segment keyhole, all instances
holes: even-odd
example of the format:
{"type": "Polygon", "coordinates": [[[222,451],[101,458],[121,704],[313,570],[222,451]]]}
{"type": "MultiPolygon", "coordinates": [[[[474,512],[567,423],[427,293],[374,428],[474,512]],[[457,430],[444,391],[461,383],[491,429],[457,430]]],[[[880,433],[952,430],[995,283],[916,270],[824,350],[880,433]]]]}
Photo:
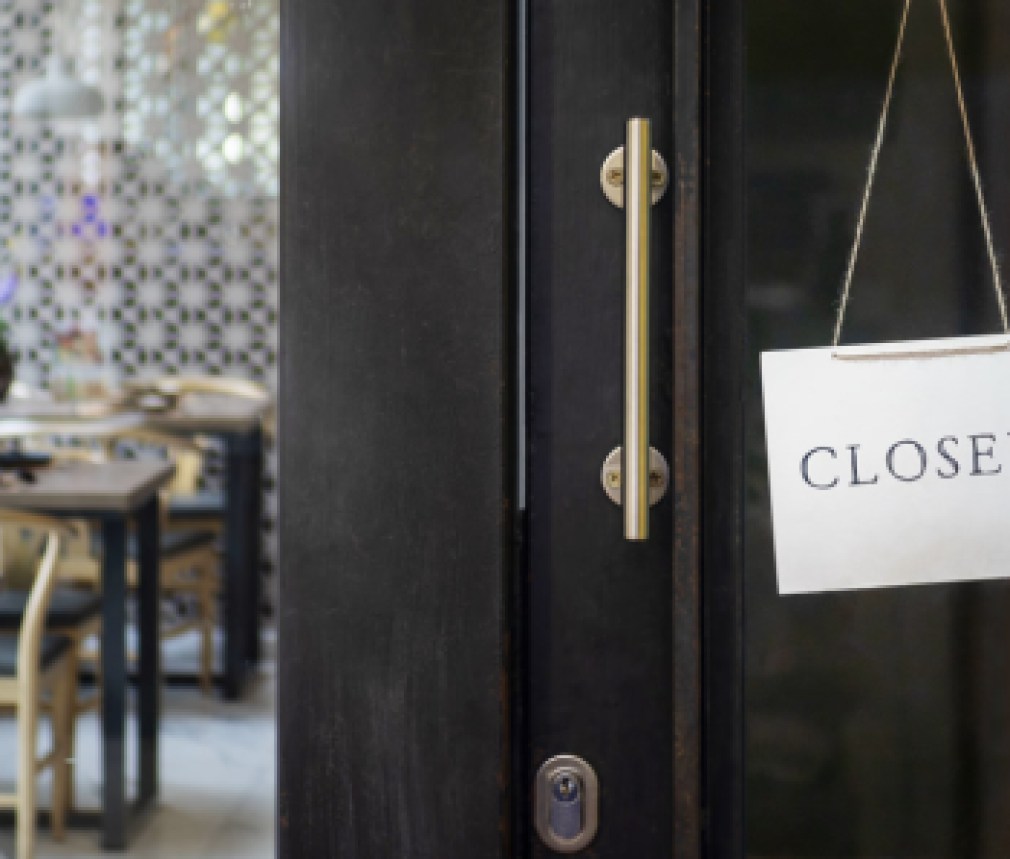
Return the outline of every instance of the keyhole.
{"type": "Polygon", "coordinates": [[[553,791],[555,798],[559,801],[567,803],[575,802],[579,799],[580,787],[577,776],[569,772],[561,772],[555,778],[553,784],[553,791]]]}

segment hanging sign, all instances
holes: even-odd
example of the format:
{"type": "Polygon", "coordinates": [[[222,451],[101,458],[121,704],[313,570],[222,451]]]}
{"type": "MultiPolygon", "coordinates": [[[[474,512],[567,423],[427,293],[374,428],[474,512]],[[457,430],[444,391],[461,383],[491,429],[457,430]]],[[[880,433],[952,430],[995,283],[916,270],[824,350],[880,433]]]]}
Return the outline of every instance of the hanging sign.
{"type": "Polygon", "coordinates": [[[961,120],[967,158],[992,273],[993,289],[1004,332],[1001,336],[840,347],[839,343],[904,43],[911,0],[905,0],[853,241],[844,277],[831,348],[763,353],[762,374],[776,565],[780,593],[798,593],[1010,577],[1010,322],[964,98],[946,1],[938,1],[961,120]]]}
{"type": "Polygon", "coordinates": [[[1010,337],[1005,335],[769,352],[762,354],[762,381],[778,590],[785,594],[1010,577],[1010,337]]]}

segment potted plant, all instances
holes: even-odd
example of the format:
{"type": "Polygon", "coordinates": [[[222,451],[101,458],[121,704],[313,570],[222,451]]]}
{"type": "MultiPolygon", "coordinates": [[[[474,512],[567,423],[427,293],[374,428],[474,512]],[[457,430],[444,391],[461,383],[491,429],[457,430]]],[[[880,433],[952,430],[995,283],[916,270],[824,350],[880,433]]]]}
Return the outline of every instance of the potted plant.
{"type": "MultiPolygon", "coordinates": [[[[6,315],[0,314],[0,402],[6,401],[15,374],[15,362],[10,340],[11,327],[6,315]]],[[[0,307],[5,307],[10,305],[17,290],[18,282],[17,273],[9,272],[4,276],[0,278],[0,307]]]]}
{"type": "Polygon", "coordinates": [[[9,344],[10,325],[6,319],[0,317],[0,402],[5,402],[14,378],[14,359],[9,344]]]}

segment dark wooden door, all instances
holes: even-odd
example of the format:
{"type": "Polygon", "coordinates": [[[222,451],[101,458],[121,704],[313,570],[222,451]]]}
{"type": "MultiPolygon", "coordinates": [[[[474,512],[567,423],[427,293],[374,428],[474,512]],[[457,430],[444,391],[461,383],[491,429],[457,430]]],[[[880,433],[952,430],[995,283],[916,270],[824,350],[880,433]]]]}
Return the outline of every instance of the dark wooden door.
{"type": "Polygon", "coordinates": [[[282,7],[282,110],[281,531],[278,840],[283,859],[499,856],[502,846],[506,708],[501,697],[506,615],[503,598],[510,546],[508,425],[507,274],[511,256],[509,209],[509,14],[503,3],[393,0],[297,0],[282,7]]]}
{"type": "MultiPolygon", "coordinates": [[[[669,495],[651,510],[649,540],[635,543],[623,538],[621,512],[602,491],[599,474],[605,457],[623,438],[625,215],[601,193],[600,170],[606,155],[624,142],[626,120],[634,116],[652,120],[653,148],[671,162],[673,142],[673,7],[667,0],[634,3],[600,0],[575,4],[550,0],[532,0],[529,9],[529,129],[528,412],[529,768],[533,775],[547,757],[575,754],[593,766],[600,783],[600,827],[585,856],[670,856],[673,850],[672,515],[669,495]]],[[[668,194],[653,208],[652,239],[650,440],[669,460],[672,440],[672,194],[668,194]]],[[[530,831],[534,857],[555,855],[530,831]]]]}
{"type": "MultiPolygon", "coordinates": [[[[547,756],[576,754],[594,766],[600,785],[599,832],[584,856],[701,857],[703,813],[713,824],[713,856],[731,856],[735,823],[722,820],[711,785],[702,779],[702,765],[732,762],[739,720],[703,720],[704,702],[721,713],[738,704],[733,630],[736,530],[725,514],[738,500],[733,431],[713,435],[711,472],[701,471],[703,322],[735,338],[731,311],[703,318],[701,276],[711,255],[713,303],[733,274],[738,251],[703,238],[703,207],[728,225],[737,209],[705,191],[703,160],[721,162],[716,124],[701,133],[710,99],[703,94],[709,21],[703,0],[458,2],[390,0],[300,0],[282,9],[281,545],[278,839],[280,857],[542,857],[552,855],[533,831],[534,774],[547,756]],[[670,167],[670,189],[652,211],[650,440],[671,465],[671,490],[652,510],[648,542],[625,541],[620,512],[599,485],[602,462],[622,438],[625,217],[600,191],[600,168],[634,115],[652,119],[653,145],[670,167]],[[704,694],[703,555],[720,571],[706,615],[732,633],[709,651],[723,683],[704,694]],[[701,507],[718,495],[708,513],[721,539],[702,540],[701,507]]],[[[733,378],[711,373],[712,414],[733,410],[733,378]]],[[[740,102],[729,100],[727,126],[739,127],[740,102]]],[[[736,40],[727,55],[730,67],[741,58],[736,40]]],[[[728,162],[727,189],[739,178],[728,162]]]]}
{"type": "MultiPolygon", "coordinates": [[[[600,780],[600,831],[584,855],[734,859],[743,855],[743,381],[745,336],[744,277],[744,17],[742,0],[620,3],[600,0],[578,4],[531,0],[528,25],[528,359],[528,677],[528,778],[553,754],[577,754],[591,763],[600,780]],[[651,511],[651,539],[641,545],[623,541],[618,511],[601,495],[596,478],[601,458],[620,437],[624,242],[623,213],[603,201],[597,179],[601,159],[621,141],[626,118],[637,115],[652,119],[655,148],[670,165],[670,193],[652,209],[651,441],[671,462],[671,493],[651,511]]],[[[524,839],[536,857],[552,855],[532,831],[524,839]]]]}

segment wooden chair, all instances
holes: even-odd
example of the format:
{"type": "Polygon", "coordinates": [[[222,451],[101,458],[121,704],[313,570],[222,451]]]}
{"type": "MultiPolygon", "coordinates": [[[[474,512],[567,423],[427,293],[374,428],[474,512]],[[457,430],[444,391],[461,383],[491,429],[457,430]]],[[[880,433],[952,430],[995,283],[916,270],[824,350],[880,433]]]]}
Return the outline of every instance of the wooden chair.
{"type": "MultiPolygon", "coordinates": [[[[276,414],[271,395],[265,386],[252,380],[222,376],[164,376],[154,378],[129,380],[123,383],[124,401],[136,405],[144,402],[144,398],[153,395],[155,402],[161,401],[166,409],[176,407],[188,396],[210,396],[251,400],[265,405],[262,421],[265,434],[271,438],[275,435],[276,414]]],[[[191,488],[174,493],[169,507],[168,527],[193,528],[223,530],[226,503],[224,493],[217,490],[200,488],[198,479],[191,488]]],[[[212,442],[198,435],[193,442],[206,450],[212,442]]]]}
{"type": "MultiPolygon", "coordinates": [[[[100,640],[102,600],[95,583],[101,578],[100,562],[94,556],[94,541],[90,524],[83,520],[60,520],[63,530],[60,553],[57,562],[57,585],[52,593],[45,626],[49,632],[64,636],[71,641],[71,650],[67,657],[75,684],[72,725],[68,741],[68,758],[73,761],[76,742],[76,718],[82,714],[99,708],[100,699],[101,663],[97,649],[88,647],[88,642],[100,640]],[[97,688],[88,695],[75,694],[81,663],[91,663],[97,688]]],[[[34,573],[35,559],[23,543],[16,546],[12,557],[9,546],[5,556],[4,587],[0,592],[0,634],[17,631],[26,606],[34,573]]],[[[48,453],[56,464],[100,461],[105,455],[86,447],[54,447],[48,443],[40,443],[39,437],[26,436],[22,440],[28,450],[48,453]]],[[[68,807],[73,809],[75,780],[72,763],[68,791],[68,807]]]]}
{"type": "Polygon", "coordinates": [[[270,392],[264,385],[253,380],[224,376],[165,376],[146,379],[134,379],[124,382],[122,387],[128,401],[136,402],[146,394],[152,394],[164,397],[166,406],[173,406],[189,395],[207,395],[250,400],[261,403],[266,407],[263,416],[263,429],[269,437],[275,436],[276,422],[276,412],[270,392]]]}
{"type": "Polygon", "coordinates": [[[147,379],[135,379],[124,382],[123,387],[127,392],[151,391],[177,398],[190,394],[202,394],[217,395],[256,400],[266,403],[270,401],[270,395],[265,386],[255,381],[233,377],[221,376],[176,376],[172,375],[147,379]]]}
{"type": "Polygon", "coordinates": [[[16,632],[0,635],[0,707],[14,711],[17,719],[17,780],[14,794],[0,794],[0,807],[14,809],[16,816],[16,859],[33,859],[36,818],[36,774],[47,765],[53,768],[52,828],[57,839],[63,839],[70,793],[69,738],[73,723],[73,706],[76,684],[71,662],[72,642],[65,636],[47,633],[46,619],[57,580],[56,570],[64,524],[56,520],[32,514],[3,510],[0,514],[0,526],[5,534],[4,544],[8,551],[19,542],[36,558],[37,570],[31,585],[20,625],[16,632]],[[48,693],[52,727],[52,747],[48,754],[40,758],[37,750],[38,718],[44,708],[43,693],[48,693]]]}
{"type": "MultiPolygon", "coordinates": [[[[79,449],[71,456],[112,458],[130,449],[133,455],[144,455],[150,451],[167,454],[177,468],[172,480],[161,492],[161,523],[160,582],[162,596],[192,599],[196,607],[196,614],[178,623],[161,627],[161,639],[170,639],[197,629],[200,634],[200,686],[208,694],[213,690],[214,636],[217,612],[216,608],[220,585],[218,571],[220,560],[217,529],[205,526],[184,528],[170,521],[168,513],[172,500],[177,494],[191,491],[202,469],[202,451],[198,445],[186,439],[143,429],[102,436],[100,447],[91,446],[79,449]]],[[[97,592],[101,584],[101,543],[77,532],[67,543],[67,549],[59,561],[59,574],[62,581],[97,592]]],[[[136,591],[139,580],[135,541],[131,539],[128,546],[127,586],[136,591]]]]}
{"type": "MultiPolygon", "coordinates": [[[[76,586],[62,580],[69,578],[64,565],[73,567],[81,562],[85,550],[89,553],[88,563],[90,568],[90,531],[86,522],[67,520],[61,522],[65,529],[61,541],[61,550],[57,560],[57,584],[52,593],[46,616],[46,628],[49,633],[65,637],[70,643],[66,659],[75,690],[72,706],[72,722],[67,740],[67,757],[72,763],[76,741],[76,720],[79,715],[98,708],[100,697],[98,690],[85,696],[78,693],[77,679],[82,661],[92,661],[100,686],[100,660],[95,652],[87,650],[87,642],[98,638],[101,631],[102,597],[92,585],[76,586]]],[[[38,560],[23,550],[27,544],[23,543],[14,558],[8,546],[4,553],[5,569],[4,586],[0,591],[0,636],[16,633],[20,625],[30,597],[33,572],[27,573],[38,560]]],[[[71,764],[67,802],[73,808],[74,781],[71,764]]]]}
{"type": "MultiPolygon", "coordinates": [[[[195,492],[203,469],[203,452],[199,443],[180,437],[147,430],[132,430],[111,438],[111,455],[124,444],[138,445],[146,449],[157,449],[170,458],[176,467],[173,479],[161,492],[162,503],[160,571],[161,591],[164,596],[193,599],[197,608],[195,615],[178,623],[161,628],[161,638],[170,639],[195,630],[200,633],[200,685],[205,694],[213,691],[214,638],[217,616],[217,602],[220,589],[220,551],[218,545],[220,528],[213,523],[202,520],[184,523],[173,520],[171,514],[174,499],[195,492]]],[[[131,558],[128,568],[129,585],[135,588],[138,580],[136,560],[131,558]]]]}

